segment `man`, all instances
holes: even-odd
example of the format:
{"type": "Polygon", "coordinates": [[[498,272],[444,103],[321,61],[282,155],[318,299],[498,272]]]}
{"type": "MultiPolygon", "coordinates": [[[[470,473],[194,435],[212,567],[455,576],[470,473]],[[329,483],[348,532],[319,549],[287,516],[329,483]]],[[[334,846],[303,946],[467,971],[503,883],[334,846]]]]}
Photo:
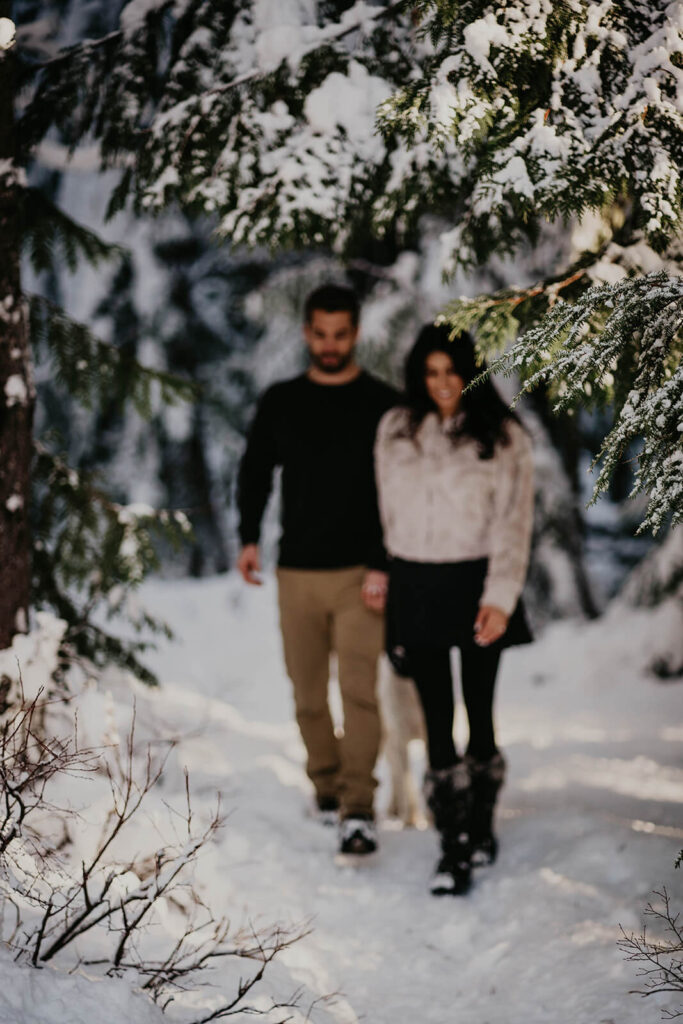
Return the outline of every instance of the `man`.
{"type": "Polygon", "coordinates": [[[305,303],[304,334],[311,361],[307,373],[269,388],[259,404],[240,469],[238,495],[242,549],[238,565],[245,582],[258,585],[260,521],[270,492],[274,467],[282,466],[282,529],[277,573],[281,629],[287,670],[292,682],[297,720],[307,752],[307,768],[321,813],[340,811],[340,852],[363,854],[376,850],[377,840],[373,814],[374,770],[380,737],[376,684],[377,663],[383,644],[383,611],[387,584],[386,565],[374,478],[373,443],[379,418],[397,401],[396,392],[361,369],[354,359],[360,321],[358,299],[350,288],[329,284],[314,290],[305,303]],[[336,738],[328,704],[329,658],[336,651],[344,720],[344,737],[336,738]]]}

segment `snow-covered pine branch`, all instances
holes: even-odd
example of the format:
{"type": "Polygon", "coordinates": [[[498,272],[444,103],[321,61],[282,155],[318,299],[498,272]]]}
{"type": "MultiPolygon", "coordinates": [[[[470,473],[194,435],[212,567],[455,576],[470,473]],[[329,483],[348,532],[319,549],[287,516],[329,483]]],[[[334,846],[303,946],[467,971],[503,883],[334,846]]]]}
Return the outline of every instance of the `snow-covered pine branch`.
{"type": "MultiPolygon", "coordinates": [[[[141,611],[129,592],[158,561],[158,544],[176,545],[187,529],[187,521],[182,513],[156,512],[149,508],[124,510],[98,488],[88,474],[74,473],[63,460],[49,455],[55,439],[49,438],[46,445],[38,444],[32,501],[38,533],[33,560],[33,605],[52,608],[70,622],[62,653],[74,652],[101,665],[107,658],[126,666],[150,683],[156,680],[137,657],[148,645],[126,642],[90,620],[93,613],[103,602],[109,614],[120,612],[136,630],[163,631],[164,626],[141,611]]],[[[164,404],[196,399],[197,388],[192,382],[165,371],[162,366],[143,366],[131,351],[130,338],[117,339],[118,343],[102,341],[87,325],[74,321],[59,306],[40,296],[27,296],[21,304],[22,312],[28,311],[33,356],[41,356],[52,380],[82,406],[110,416],[130,402],[139,415],[148,419],[164,404]]],[[[107,242],[63,212],[41,189],[27,186],[23,172],[15,183],[21,248],[36,274],[55,274],[64,266],[73,274],[84,264],[95,267],[114,260],[125,269],[129,256],[121,246],[107,242]]],[[[4,385],[8,402],[22,402],[22,381],[16,373],[4,385]]],[[[4,504],[15,519],[27,503],[19,493],[13,493],[4,504]]],[[[13,316],[15,305],[0,305],[0,318],[13,316]]]]}
{"type": "Polygon", "coordinates": [[[683,155],[683,10],[678,2],[648,5],[578,0],[560,4],[545,0],[510,0],[493,6],[479,0],[454,5],[446,0],[419,0],[420,31],[430,38],[435,48],[422,67],[422,74],[406,84],[381,107],[380,122],[388,139],[395,135],[416,142],[424,138],[432,149],[454,138],[463,158],[462,204],[458,221],[448,241],[452,263],[478,262],[494,251],[514,251],[523,239],[534,236],[542,219],[564,218],[604,206],[622,195],[633,204],[633,224],[655,249],[662,250],[681,225],[681,167],[683,155]]]}
{"type": "Polygon", "coordinates": [[[139,207],[157,209],[174,200],[219,215],[222,232],[236,243],[351,245],[361,228],[408,227],[423,210],[459,211],[448,245],[452,262],[480,261],[493,251],[513,251],[524,239],[535,236],[540,221],[597,209],[625,194],[634,205],[633,224],[660,250],[680,227],[680,167],[683,160],[683,15],[677,2],[642,8],[606,0],[601,5],[528,0],[490,6],[480,0],[455,5],[439,0],[422,0],[403,11],[400,4],[349,3],[347,9],[246,3],[229,5],[210,0],[190,12],[188,6],[131,2],[123,9],[120,31],[97,43],[86,41],[37,71],[35,92],[27,108],[23,131],[29,145],[38,142],[55,123],[73,145],[89,134],[101,140],[105,167],[126,153],[128,165],[117,202],[131,191],[139,207]],[[374,130],[377,107],[383,137],[374,130]]]}
{"type": "MultiPolygon", "coordinates": [[[[491,369],[521,375],[525,391],[544,383],[554,396],[557,409],[595,404],[610,405],[614,407],[614,424],[605,438],[596,461],[603,463],[595,485],[594,500],[608,485],[610,477],[621,460],[632,457],[636,465],[633,493],[646,492],[651,496],[643,526],[658,532],[664,524],[683,521],[683,278],[660,271],[646,276],[626,278],[613,284],[594,285],[570,303],[558,299],[537,325],[526,331],[508,351],[491,364],[491,369]]],[[[499,300],[503,311],[497,313],[493,329],[506,330],[517,295],[499,300]]],[[[461,320],[480,314],[487,300],[483,298],[475,310],[465,304],[461,320]]],[[[463,326],[453,309],[450,319],[456,328],[463,326]]]]}
{"type": "MultiPolygon", "coordinates": [[[[653,5],[540,0],[506,0],[495,7],[483,1],[416,0],[411,5],[352,2],[336,5],[204,1],[131,0],[123,7],[117,31],[80,43],[45,63],[26,61],[27,90],[21,135],[28,150],[56,129],[65,145],[99,144],[103,167],[125,167],[109,208],[114,211],[131,198],[138,211],[156,211],[173,204],[212,215],[232,244],[331,246],[354,256],[366,246],[368,235],[408,239],[425,212],[438,212],[452,225],[443,235],[443,262],[447,270],[513,251],[536,237],[543,220],[563,220],[619,203],[625,214],[619,244],[643,238],[653,251],[664,252],[680,230],[683,146],[683,11],[676,1],[653,5]]],[[[677,500],[677,451],[661,434],[658,384],[626,430],[622,409],[602,452],[601,486],[639,430],[647,429],[635,488],[651,489],[652,501],[647,523],[658,528],[677,500]]],[[[588,274],[562,294],[567,325],[586,325],[593,339],[610,319],[569,303],[585,290],[588,274]]],[[[504,302],[479,321],[496,336],[513,333],[517,315],[504,302]]],[[[557,381],[566,371],[568,394],[578,396],[584,366],[570,363],[584,353],[570,345],[571,358],[553,365],[557,381]]],[[[628,380],[627,360],[621,360],[616,376],[623,393],[642,392],[645,380],[628,380]]],[[[678,378],[673,365],[663,401],[675,403],[678,378]]],[[[620,347],[608,331],[605,352],[620,347]]],[[[533,328],[524,341],[534,345],[533,328]]]]}
{"type": "MultiPolygon", "coordinates": [[[[156,681],[139,657],[150,644],[137,641],[126,641],[96,622],[95,612],[102,607],[109,618],[117,613],[138,633],[145,628],[153,633],[164,632],[164,625],[143,612],[132,592],[147,572],[158,566],[160,549],[177,549],[190,532],[186,513],[137,505],[123,506],[111,497],[92,473],[76,470],[54,452],[54,436],[35,443],[32,498],[34,543],[32,584],[34,606],[52,609],[70,623],[62,652],[86,656],[100,666],[109,660],[128,668],[150,684],[156,681]]],[[[35,354],[44,353],[52,378],[82,406],[111,414],[130,403],[141,417],[149,419],[164,405],[192,401],[198,392],[195,383],[156,367],[141,364],[126,347],[106,342],[43,297],[30,297],[30,330],[35,354]]]]}
{"type": "MultiPolygon", "coordinates": [[[[368,4],[360,0],[343,10],[303,5],[282,11],[278,4],[223,3],[210,0],[184,17],[176,4],[163,21],[161,5],[125,6],[119,34],[96,45],[88,40],[69,51],[67,59],[36,68],[35,89],[25,113],[22,131],[28,146],[36,145],[53,123],[71,145],[93,135],[100,140],[104,167],[119,163],[124,153],[128,165],[112,203],[115,210],[132,191],[138,208],[159,209],[171,202],[219,215],[222,232],[237,244],[318,244],[336,238],[340,246],[370,221],[368,197],[383,196],[393,171],[392,159],[375,126],[376,106],[416,71],[415,54],[425,48],[417,42],[410,18],[400,12],[400,3],[368,4]]],[[[442,158],[428,158],[435,184],[442,158]]],[[[409,206],[400,215],[408,219],[409,206]]]]}
{"type": "MultiPolygon", "coordinates": [[[[139,658],[150,643],[124,640],[94,621],[95,610],[104,606],[108,618],[119,613],[138,633],[145,628],[153,633],[165,632],[164,624],[145,614],[131,592],[149,570],[157,566],[160,545],[177,549],[181,539],[189,533],[189,523],[184,513],[137,506],[125,508],[111,498],[89,472],[78,472],[53,453],[54,437],[48,437],[45,443],[37,442],[33,471],[34,548],[32,585],[34,606],[51,608],[70,623],[62,653],[88,657],[99,666],[109,660],[126,667],[151,684],[157,681],[139,658]]],[[[141,417],[150,418],[163,405],[196,398],[196,384],[157,367],[140,364],[127,346],[103,341],[90,328],[69,318],[61,308],[39,296],[29,297],[31,339],[35,353],[45,352],[52,376],[80,405],[109,413],[131,403],[141,417]]],[[[100,239],[51,207],[48,228],[42,225],[30,243],[30,254],[37,270],[53,267],[56,240],[73,270],[79,258],[92,262],[123,254],[119,247],[103,244],[100,239]]],[[[38,210],[47,205],[37,201],[38,210]]]]}
{"type": "Polygon", "coordinates": [[[60,647],[63,662],[83,656],[99,667],[111,662],[129,670],[145,682],[156,685],[156,677],[139,658],[151,646],[148,640],[127,639],[105,627],[103,621],[119,615],[138,633],[144,631],[171,636],[164,623],[149,615],[133,593],[145,574],[159,565],[159,542],[178,547],[191,528],[183,510],[158,510],[146,505],[120,505],[104,492],[94,474],[75,470],[40,443],[36,443],[34,466],[34,536],[33,587],[37,604],[51,608],[69,624],[60,647]]]}

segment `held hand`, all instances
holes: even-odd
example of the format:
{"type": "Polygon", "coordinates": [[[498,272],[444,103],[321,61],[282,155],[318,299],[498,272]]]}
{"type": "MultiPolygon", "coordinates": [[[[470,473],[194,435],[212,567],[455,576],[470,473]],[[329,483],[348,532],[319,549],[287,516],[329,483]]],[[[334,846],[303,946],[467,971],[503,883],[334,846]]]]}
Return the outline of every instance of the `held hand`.
{"type": "Polygon", "coordinates": [[[485,605],[480,607],[474,627],[475,637],[475,642],[478,646],[487,647],[502,637],[507,628],[509,617],[499,607],[485,605]]]}
{"type": "Polygon", "coordinates": [[[262,581],[257,574],[259,574],[261,570],[259,549],[257,544],[247,544],[242,549],[238,561],[238,569],[244,581],[251,585],[261,585],[262,581]]]}
{"type": "Polygon", "coordinates": [[[388,586],[388,577],[386,573],[375,570],[370,570],[366,574],[362,587],[362,597],[365,604],[368,609],[375,612],[380,613],[384,611],[388,586]]]}

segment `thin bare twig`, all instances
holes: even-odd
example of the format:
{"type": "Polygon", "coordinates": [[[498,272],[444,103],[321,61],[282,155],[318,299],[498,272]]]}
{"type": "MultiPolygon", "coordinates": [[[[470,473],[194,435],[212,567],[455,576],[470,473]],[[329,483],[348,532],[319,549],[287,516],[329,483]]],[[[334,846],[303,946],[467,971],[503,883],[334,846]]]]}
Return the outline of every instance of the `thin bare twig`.
{"type": "MultiPolygon", "coordinates": [[[[617,945],[626,955],[626,959],[640,964],[637,974],[644,979],[643,987],[630,991],[643,997],[659,994],[683,993],[683,929],[679,922],[680,914],[672,912],[668,891],[664,888],[653,893],[661,902],[661,906],[655,906],[651,901],[645,909],[646,916],[654,919],[656,924],[664,928],[663,938],[655,939],[649,937],[646,924],[640,933],[627,932],[621,927],[622,936],[617,945]]],[[[683,1007],[662,1011],[668,1020],[683,1016],[683,1007]]]]}

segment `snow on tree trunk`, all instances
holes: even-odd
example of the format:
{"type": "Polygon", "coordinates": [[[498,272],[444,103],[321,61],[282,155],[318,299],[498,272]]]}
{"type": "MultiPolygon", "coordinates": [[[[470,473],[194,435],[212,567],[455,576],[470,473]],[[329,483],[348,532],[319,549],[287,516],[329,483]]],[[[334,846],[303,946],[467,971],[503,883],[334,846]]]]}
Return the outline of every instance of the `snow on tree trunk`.
{"type": "MultiPolygon", "coordinates": [[[[683,605],[683,526],[675,526],[669,531],[661,545],[654,549],[629,575],[620,592],[619,599],[627,604],[638,607],[653,607],[670,598],[674,598],[683,605]]],[[[678,633],[683,633],[679,623],[678,633]]]]}
{"type": "Polygon", "coordinates": [[[20,234],[18,189],[20,173],[16,164],[13,98],[14,64],[12,45],[11,4],[6,0],[0,0],[0,396],[0,592],[0,648],[8,647],[15,632],[26,630],[30,590],[30,546],[28,516],[28,503],[34,394],[30,371],[27,317],[20,289],[20,234]]]}
{"type": "Polygon", "coordinates": [[[624,606],[656,608],[659,634],[658,653],[648,666],[654,675],[665,681],[683,679],[683,631],[681,627],[683,607],[683,526],[677,525],[670,529],[663,542],[651,551],[630,574],[614,602],[615,607],[624,606]]]}

